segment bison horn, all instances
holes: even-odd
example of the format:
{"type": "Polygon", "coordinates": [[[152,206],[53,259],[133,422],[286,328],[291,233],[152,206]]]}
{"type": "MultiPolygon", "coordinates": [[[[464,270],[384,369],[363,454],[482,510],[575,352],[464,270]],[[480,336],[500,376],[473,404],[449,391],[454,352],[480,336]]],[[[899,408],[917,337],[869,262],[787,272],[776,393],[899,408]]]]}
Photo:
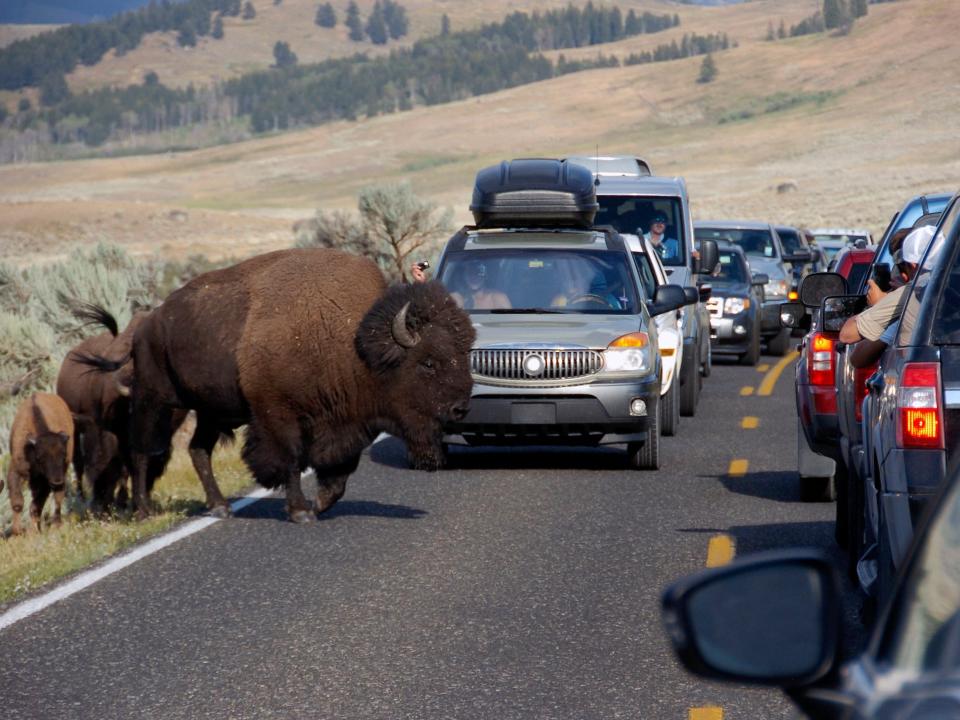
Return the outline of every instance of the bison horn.
{"type": "Polygon", "coordinates": [[[118,380],[116,382],[116,388],[119,395],[123,397],[130,397],[131,393],[131,388],[127,385],[118,380]]]}
{"type": "Polygon", "coordinates": [[[408,301],[396,315],[392,324],[392,334],[396,342],[401,346],[405,348],[413,348],[420,340],[420,336],[416,332],[412,333],[407,326],[406,318],[410,305],[408,301]]]}

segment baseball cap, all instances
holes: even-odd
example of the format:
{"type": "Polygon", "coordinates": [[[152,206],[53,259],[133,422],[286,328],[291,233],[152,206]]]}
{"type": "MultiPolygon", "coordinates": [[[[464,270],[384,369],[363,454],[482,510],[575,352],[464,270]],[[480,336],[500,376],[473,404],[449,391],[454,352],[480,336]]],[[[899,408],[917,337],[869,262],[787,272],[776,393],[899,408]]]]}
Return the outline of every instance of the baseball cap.
{"type": "Polygon", "coordinates": [[[651,222],[654,223],[660,222],[665,224],[667,221],[667,217],[665,213],[661,212],[656,212],[653,216],[651,222]]]}
{"type": "Polygon", "coordinates": [[[903,241],[902,248],[902,261],[916,264],[920,263],[934,235],[936,228],[932,225],[926,225],[912,231],[903,241]]]}

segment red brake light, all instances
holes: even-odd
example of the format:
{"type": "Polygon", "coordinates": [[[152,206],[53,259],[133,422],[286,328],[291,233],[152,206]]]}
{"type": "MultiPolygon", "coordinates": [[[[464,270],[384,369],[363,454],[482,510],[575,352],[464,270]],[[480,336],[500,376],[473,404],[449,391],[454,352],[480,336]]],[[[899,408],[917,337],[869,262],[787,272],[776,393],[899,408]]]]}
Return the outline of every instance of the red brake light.
{"type": "Polygon", "coordinates": [[[941,393],[939,363],[908,363],[904,368],[900,381],[897,398],[898,409],[897,420],[897,441],[899,447],[910,449],[944,449],[944,439],[942,413],[939,404],[941,393]]]}
{"type": "Polygon", "coordinates": [[[812,385],[827,386],[833,386],[835,382],[835,366],[834,361],[835,355],[833,338],[820,333],[815,333],[811,340],[810,351],[808,355],[808,368],[809,380],[812,385]]]}

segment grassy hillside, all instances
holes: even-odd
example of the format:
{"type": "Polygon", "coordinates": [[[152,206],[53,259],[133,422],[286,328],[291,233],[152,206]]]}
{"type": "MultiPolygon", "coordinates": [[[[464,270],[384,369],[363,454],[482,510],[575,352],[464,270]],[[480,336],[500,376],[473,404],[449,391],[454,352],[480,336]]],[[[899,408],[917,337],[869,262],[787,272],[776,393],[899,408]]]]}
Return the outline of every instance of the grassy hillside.
{"type": "Polygon", "coordinates": [[[879,233],[892,213],[911,193],[955,189],[960,173],[960,140],[953,130],[958,101],[950,83],[936,80],[960,61],[960,23],[951,0],[909,0],[872,6],[847,37],[816,35],[770,43],[763,41],[769,21],[794,23],[817,8],[816,0],[760,0],[751,3],[713,8],[675,6],[684,21],[679,29],[603,47],[604,53],[629,54],[690,32],[727,32],[740,46],[716,56],[719,77],[708,86],[696,83],[701,59],[584,72],[465,101],[352,123],[345,122],[202,151],[120,159],[0,167],[0,257],[20,264],[63,253],[70,243],[101,238],[121,243],[135,253],[241,255],[291,244],[291,223],[321,208],[354,207],[358,188],[375,181],[409,179],[420,193],[454,209],[464,222],[474,171],[501,158],[590,152],[642,154],[662,173],[687,177],[696,217],[744,217],[818,225],[866,225],[879,233]],[[780,195],[775,187],[789,179],[797,190],[780,195]]]}

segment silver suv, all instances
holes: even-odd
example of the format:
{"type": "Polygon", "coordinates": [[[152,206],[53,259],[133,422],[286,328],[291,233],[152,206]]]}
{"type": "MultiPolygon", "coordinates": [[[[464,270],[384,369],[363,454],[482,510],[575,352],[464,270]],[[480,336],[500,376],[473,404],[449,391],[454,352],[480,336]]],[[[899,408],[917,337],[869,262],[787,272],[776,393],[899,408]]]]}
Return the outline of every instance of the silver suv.
{"type": "Polygon", "coordinates": [[[659,468],[659,412],[661,372],[657,328],[651,316],[677,310],[686,301],[681,287],[659,287],[655,298],[646,297],[635,265],[622,237],[611,229],[479,229],[468,226],[448,241],[440,260],[437,276],[469,314],[478,334],[470,359],[474,385],[468,415],[447,427],[444,443],[466,445],[560,444],[591,445],[626,443],[630,466],[640,469],[659,468]]]}

